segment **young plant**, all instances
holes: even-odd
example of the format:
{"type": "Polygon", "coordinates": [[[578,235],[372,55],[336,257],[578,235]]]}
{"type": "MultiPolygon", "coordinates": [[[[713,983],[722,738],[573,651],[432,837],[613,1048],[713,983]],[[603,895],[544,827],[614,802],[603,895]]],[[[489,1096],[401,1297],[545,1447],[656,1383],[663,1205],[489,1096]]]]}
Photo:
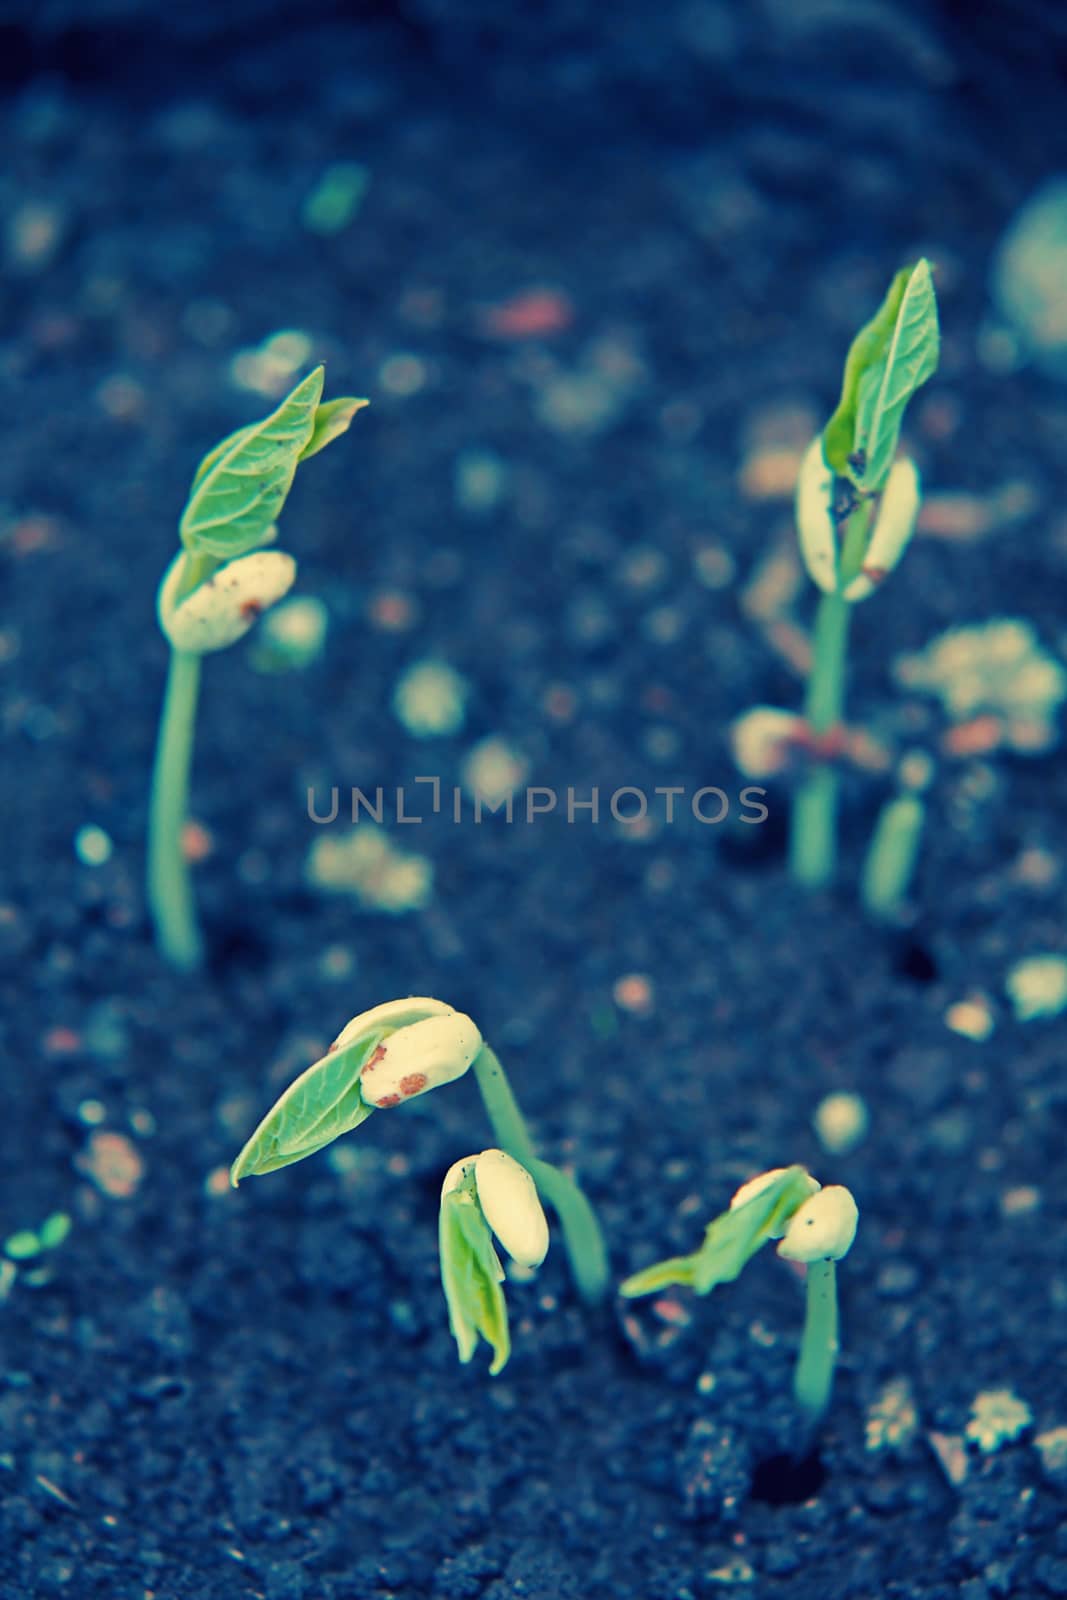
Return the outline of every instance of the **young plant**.
{"type": "Polygon", "coordinates": [[[504,1151],[491,1149],[453,1164],[443,1182],[439,1221],[439,1248],[442,1280],[452,1332],[463,1364],[471,1361],[480,1336],[494,1349],[490,1375],[496,1375],[505,1365],[511,1351],[506,1305],[501,1286],[506,1277],[492,1242],[493,1234],[519,1268],[533,1272],[543,1261],[549,1245],[548,1226],[530,1173],[504,1151]]]}
{"type": "MultiPolygon", "coordinates": [[[[897,273],[879,312],[855,337],[847,357],[840,403],[822,432],[811,444],[802,463],[797,487],[796,512],[800,549],[809,574],[822,591],[814,631],[812,668],[803,709],[813,750],[829,746],[843,715],[848,635],[852,606],[869,597],[897,565],[912,535],[920,501],[919,475],[910,459],[895,459],[903,415],[910,398],[936,369],[940,347],[937,305],[929,263],[925,259],[897,273]]],[[[797,880],[813,888],[830,882],[835,871],[838,776],[830,760],[816,755],[795,797],[791,833],[791,869],[797,880]]]]}
{"type": "Polygon", "coordinates": [[[267,549],[277,535],[275,526],[299,465],[343,433],[366,400],[347,398],[321,403],[325,370],[320,366],[299,384],[271,416],[225,437],[199,464],[180,524],[181,549],[164,576],[158,596],[158,620],[171,649],[153,773],[148,830],[147,892],[159,949],[180,970],[194,969],[202,960],[202,944],[182,842],[182,831],[187,818],[189,782],[202,656],[233,644],[252,628],[258,617],[287,593],[296,576],[296,562],[286,553],[267,549]]]}
{"type": "Polygon", "coordinates": [[[8,1236],[3,1243],[0,1259],[0,1301],[5,1300],[21,1271],[30,1285],[47,1281],[48,1274],[46,1265],[36,1266],[41,1257],[57,1249],[66,1240],[71,1228],[71,1219],[68,1213],[58,1212],[49,1215],[37,1229],[23,1228],[8,1236]]]}
{"type": "Polygon", "coordinates": [[[861,876],[861,899],[866,909],[876,921],[892,922],[900,915],[916,865],[926,812],[925,803],[916,793],[902,793],[885,802],[875,824],[861,876]]]}
{"type": "Polygon", "coordinates": [[[679,1283],[704,1296],[719,1284],[734,1281],[754,1254],[769,1240],[779,1240],[778,1254],[785,1259],[806,1264],[806,1309],[801,1345],[794,1375],[794,1396],[810,1427],[817,1425],[829,1403],[838,1345],[838,1325],[835,1263],[851,1248],[859,1215],[851,1192],[840,1186],[823,1187],[800,1165],[768,1171],[745,1183],[735,1194],[727,1211],[708,1224],[702,1246],[691,1255],[665,1260],[626,1279],[619,1290],[626,1297],[642,1296],[679,1283]]]}
{"type": "Polygon", "coordinates": [[[592,1206],[579,1186],[558,1168],[539,1158],[499,1058],[483,1040],[473,1019],[432,998],[418,997],[385,1003],[352,1018],[324,1056],[296,1079],[262,1120],[231,1167],[231,1181],[235,1188],[243,1178],[271,1172],[308,1157],[364,1122],[377,1110],[389,1109],[458,1078],[472,1069],[500,1151],[453,1166],[446,1183],[441,1226],[452,1243],[449,1268],[442,1251],[442,1270],[461,1357],[469,1360],[470,1329],[482,1332],[496,1350],[495,1371],[503,1364],[499,1290],[491,1287],[492,1270],[485,1241],[464,1200],[446,1204],[452,1193],[480,1201],[476,1209],[516,1260],[515,1235],[497,1227],[504,1210],[496,1210],[478,1176],[491,1171],[501,1193],[517,1192],[513,1173],[510,1185],[499,1178],[501,1153],[526,1173],[559,1218],[572,1275],[581,1296],[591,1304],[602,1299],[608,1287],[608,1265],[602,1234],[592,1206]],[[463,1273],[469,1274],[469,1294],[459,1291],[463,1273]],[[459,1249],[459,1233],[467,1239],[464,1256],[459,1249]]]}

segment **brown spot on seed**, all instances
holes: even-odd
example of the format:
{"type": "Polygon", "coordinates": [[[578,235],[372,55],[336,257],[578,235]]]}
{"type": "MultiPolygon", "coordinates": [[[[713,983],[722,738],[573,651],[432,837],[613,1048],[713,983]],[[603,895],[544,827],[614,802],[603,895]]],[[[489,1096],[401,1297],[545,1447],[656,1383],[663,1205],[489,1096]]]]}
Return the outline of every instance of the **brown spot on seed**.
{"type": "Polygon", "coordinates": [[[249,599],[242,604],[239,609],[242,617],[249,620],[253,620],[261,614],[264,608],[262,602],[254,599],[249,599]]]}
{"type": "Polygon", "coordinates": [[[374,1103],[380,1109],[385,1109],[394,1107],[400,1103],[400,1096],[396,1094],[386,1096],[374,1103]]]}
{"type": "Polygon", "coordinates": [[[372,1070],[384,1057],[386,1053],[385,1044],[379,1044],[372,1053],[362,1068],[362,1073],[366,1073],[372,1070]]]}
{"type": "Polygon", "coordinates": [[[867,577],[869,581],[876,585],[882,583],[888,575],[888,569],[870,566],[865,566],[861,569],[863,575],[867,577]]]}
{"type": "Polygon", "coordinates": [[[426,1088],[427,1078],[424,1073],[413,1073],[407,1075],[400,1080],[399,1088],[402,1097],[406,1098],[417,1094],[426,1088]]]}

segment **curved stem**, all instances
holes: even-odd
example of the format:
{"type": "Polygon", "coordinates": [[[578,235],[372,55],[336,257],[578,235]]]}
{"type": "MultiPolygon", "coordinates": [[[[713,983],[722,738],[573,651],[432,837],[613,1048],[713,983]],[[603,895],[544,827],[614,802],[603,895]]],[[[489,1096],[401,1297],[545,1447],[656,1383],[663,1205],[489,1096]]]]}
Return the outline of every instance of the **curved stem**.
{"type": "Polygon", "coordinates": [[[805,1319],[801,1345],[794,1376],[794,1396],[812,1428],[817,1424],[827,1409],[831,1393],[838,1346],[838,1320],[835,1261],[821,1260],[809,1264],[807,1269],[805,1319]]]}
{"type": "Polygon", "coordinates": [[[151,791],[148,833],[147,891],[150,910],[155,926],[158,947],[168,962],[182,970],[192,970],[202,961],[202,942],[196,916],[189,874],[182,847],[182,829],[187,817],[189,782],[201,666],[201,656],[172,649],[159,729],[151,791]]]}
{"type": "Polygon", "coordinates": [[[529,1171],[544,1199],[553,1207],[559,1218],[573,1278],[582,1297],[591,1304],[601,1300],[608,1290],[609,1268],[603,1236],[593,1207],[577,1183],[555,1166],[539,1158],[516,1099],[496,1053],[486,1044],[474,1061],[474,1072],[488,1117],[499,1145],[529,1171]]]}

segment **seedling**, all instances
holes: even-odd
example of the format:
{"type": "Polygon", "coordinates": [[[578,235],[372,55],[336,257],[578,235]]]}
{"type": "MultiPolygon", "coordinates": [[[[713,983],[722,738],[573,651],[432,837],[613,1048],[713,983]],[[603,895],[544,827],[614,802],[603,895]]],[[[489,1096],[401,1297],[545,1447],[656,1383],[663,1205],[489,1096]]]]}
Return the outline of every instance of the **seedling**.
{"type": "Polygon", "coordinates": [[[345,432],[365,400],[344,398],[321,404],[324,370],[321,365],[298,385],[271,416],[223,438],[200,462],[180,524],[181,549],[165,574],[158,596],[158,621],[172,648],[153,773],[148,832],[147,892],[160,952],[175,966],[189,971],[202,961],[202,942],[181,840],[187,816],[189,782],[202,656],[235,643],[251,629],[260,615],[287,593],[296,576],[296,563],[290,555],[266,548],[276,537],[276,523],[299,465],[345,432]]]}
{"type": "Polygon", "coordinates": [[[769,1240],[779,1239],[778,1253],[783,1259],[806,1264],[806,1309],[801,1345],[794,1375],[794,1396],[810,1427],[816,1426],[828,1407],[838,1346],[838,1324],[835,1263],[851,1248],[859,1215],[851,1192],[840,1186],[823,1187],[801,1166],[795,1165],[763,1173],[740,1187],[726,1212],[709,1223],[702,1246],[693,1254],[660,1262],[626,1279],[619,1290],[626,1297],[642,1296],[679,1283],[704,1296],[719,1284],[734,1281],[754,1254],[769,1240]]]}
{"type": "Polygon", "coordinates": [[[900,914],[916,865],[925,817],[925,804],[917,794],[905,793],[896,796],[885,803],[875,824],[861,878],[861,899],[868,912],[877,920],[890,922],[900,914]]]}
{"type": "Polygon", "coordinates": [[[21,1229],[7,1237],[2,1246],[3,1255],[0,1259],[0,1300],[5,1299],[13,1286],[20,1271],[24,1274],[28,1283],[33,1284],[48,1281],[47,1267],[30,1267],[30,1263],[55,1250],[65,1241],[71,1229],[71,1218],[67,1213],[58,1212],[49,1215],[36,1230],[27,1228],[21,1229]]]}
{"type": "Polygon", "coordinates": [[[534,1271],[543,1261],[549,1245],[548,1228],[533,1179],[525,1169],[504,1151],[492,1149],[454,1164],[443,1182],[439,1222],[439,1245],[442,1280],[449,1312],[450,1324],[463,1364],[471,1361],[480,1335],[494,1349],[490,1375],[500,1373],[511,1352],[506,1305],[501,1287],[505,1274],[492,1243],[492,1233],[521,1270],[534,1271]]]}
{"type": "MultiPolygon", "coordinates": [[[[591,1304],[603,1299],[608,1283],[608,1264],[599,1222],[585,1194],[569,1176],[538,1156],[503,1067],[471,1018],[432,998],[416,997],[385,1003],[352,1018],[324,1056],[296,1079],[262,1120],[231,1167],[234,1188],[245,1177],[269,1173],[310,1156],[367,1120],[375,1111],[392,1108],[473,1071],[499,1150],[524,1171],[559,1218],[572,1274],[581,1296],[591,1304]]],[[[448,1254],[442,1246],[442,1270],[461,1359],[470,1359],[472,1331],[481,1332],[494,1347],[494,1372],[503,1364],[499,1278],[492,1280],[491,1248],[474,1215],[488,1224],[514,1258],[532,1257],[528,1243],[516,1249],[515,1223],[499,1226],[508,1206],[486,1198],[485,1173],[494,1192],[517,1194],[518,1179],[502,1177],[496,1156],[486,1153],[450,1169],[442,1205],[442,1240],[449,1238],[448,1254]]]]}
{"type": "Polygon", "coordinates": [[[809,574],[822,591],[814,631],[812,668],[803,709],[813,753],[812,767],[795,795],[791,836],[791,869],[797,880],[813,888],[828,883],[835,873],[838,775],[828,757],[843,714],[848,635],[852,606],[872,595],[898,564],[912,535],[920,502],[919,474],[910,459],[895,459],[904,410],[915,391],[931,377],[939,360],[939,332],[936,300],[929,263],[924,259],[898,272],[879,311],[854,339],[847,358],[840,403],[820,436],[813,440],[802,462],[797,488],[796,511],[800,550],[809,574]]]}

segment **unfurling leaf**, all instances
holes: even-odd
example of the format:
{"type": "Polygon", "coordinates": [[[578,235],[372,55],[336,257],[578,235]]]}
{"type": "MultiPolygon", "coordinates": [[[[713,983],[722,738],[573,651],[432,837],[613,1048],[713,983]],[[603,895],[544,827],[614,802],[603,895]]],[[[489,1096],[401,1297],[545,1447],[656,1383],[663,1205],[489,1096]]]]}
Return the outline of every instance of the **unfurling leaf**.
{"type": "Polygon", "coordinates": [[[855,486],[869,493],[881,489],[888,477],[896,451],[904,409],[913,395],[936,371],[939,353],[939,328],[935,293],[929,263],[921,259],[909,276],[898,309],[891,337],[876,361],[867,367],[859,381],[853,453],[845,469],[855,486]]]}
{"type": "Polygon", "coordinates": [[[369,400],[344,397],[320,404],[316,409],[312,433],[299,458],[303,462],[316,454],[347,431],[355,414],[369,404],[369,400]]]}
{"type": "Polygon", "coordinates": [[[231,1168],[231,1182],[235,1188],[243,1178],[268,1173],[306,1158],[364,1122],[376,1108],[363,1097],[359,1076],[385,1040],[401,1029],[435,1016],[452,1014],[451,1008],[431,998],[414,997],[382,1004],[358,1015],[348,1023],[325,1056],[306,1069],[277,1101],[250,1137],[231,1168]]]}
{"type": "Polygon", "coordinates": [[[735,1281],[749,1260],[769,1240],[782,1235],[787,1218],[810,1196],[814,1181],[803,1167],[796,1165],[782,1169],[747,1199],[715,1218],[707,1227],[702,1245],[691,1255],[660,1262],[625,1280],[619,1290],[627,1298],[651,1293],[672,1284],[687,1285],[703,1296],[722,1283],[735,1281]]]}
{"type": "Polygon", "coordinates": [[[230,559],[257,548],[276,519],[290,489],[299,460],[314,431],[315,416],[322,392],[325,370],[320,366],[298,385],[271,416],[257,424],[239,430],[208,454],[197,473],[180,525],[181,542],[189,552],[230,559]]]}
{"type": "Polygon", "coordinates": [[[862,328],[853,340],[846,359],[841,396],[838,405],[823,431],[822,444],[826,463],[837,476],[846,476],[849,457],[855,449],[855,429],[860,381],[868,370],[878,361],[891,339],[900,305],[913,269],[905,267],[896,273],[884,301],[873,319],[862,328]]]}
{"type": "Polygon", "coordinates": [[[466,1172],[466,1164],[456,1164],[463,1169],[459,1175],[453,1168],[445,1185],[458,1175],[458,1185],[442,1194],[439,1222],[439,1249],[442,1280],[451,1327],[462,1363],[472,1360],[480,1335],[494,1350],[490,1374],[495,1375],[505,1366],[511,1350],[506,1303],[501,1285],[505,1276],[494,1248],[489,1229],[475,1196],[473,1170],[466,1172]]]}

